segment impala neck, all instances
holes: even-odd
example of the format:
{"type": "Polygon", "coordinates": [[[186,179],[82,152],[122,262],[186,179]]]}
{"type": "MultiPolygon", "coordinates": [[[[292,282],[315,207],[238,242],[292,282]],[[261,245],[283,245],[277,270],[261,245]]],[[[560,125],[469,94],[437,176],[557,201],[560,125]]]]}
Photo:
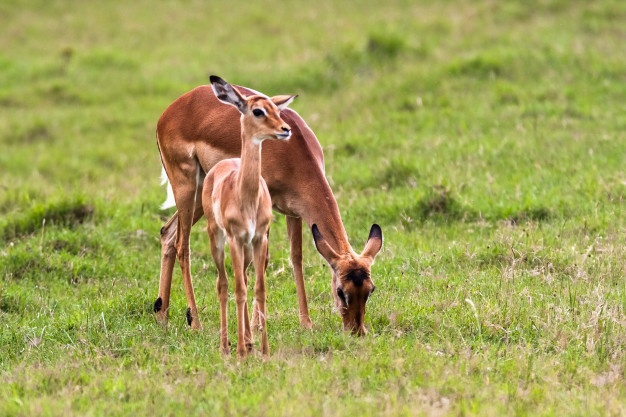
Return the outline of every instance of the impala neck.
{"type": "Polygon", "coordinates": [[[307,188],[307,193],[302,199],[301,211],[303,220],[307,223],[310,229],[315,223],[324,237],[331,247],[340,254],[348,253],[352,251],[345,228],[343,224],[338,206],[335,198],[323,172],[319,171],[318,175],[322,176],[318,179],[314,179],[315,173],[311,172],[310,188],[307,188]]]}
{"type": "Polygon", "coordinates": [[[242,205],[247,206],[251,205],[255,207],[258,203],[259,185],[259,181],[261,177],[261,142],[242,135],[241,167],[238,176],[237,184],[242,205]]]}

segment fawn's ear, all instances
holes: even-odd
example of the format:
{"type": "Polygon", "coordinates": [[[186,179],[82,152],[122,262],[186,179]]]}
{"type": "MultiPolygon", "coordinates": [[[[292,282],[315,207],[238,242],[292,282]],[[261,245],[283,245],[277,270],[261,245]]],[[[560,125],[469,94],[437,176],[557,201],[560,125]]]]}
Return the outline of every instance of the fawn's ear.
{"type": "Polygon", "coordinates": [[[279,96],[275,96],[271,97],[271,101],[280,109],[278,110],[282,110],[288,107],[291,102],[298,96],[296,95],[277,95],[279,96]]]}
{"type": "Polygon", "coordinates": [[[365,258],[369,258],[371,264],[374,260],[374,259],[382,247],[383,243],[383,237],[382,230],[378,224],[373,224],[370,231],[369,236],[364,249],[361,256],[365,258]]]}
{"type": "Polygon", "coordinates": [[[314,240],[315,245],[319,253],[326,259],[330,266],[334,269],[338,260],[338,256],[336,252],[332,249],[328,243],[323,237],[316,224],[312,225],[312,232],[314,240]]]}
{"type": "Polygon", "coordinates": [[[241,113],[245,113],[247,106],[246,98],[240,94],[234,87],[220,77],[211,74],[210,78],[211,86],[216,97],[222,102],[236,107],[241,113]]]}

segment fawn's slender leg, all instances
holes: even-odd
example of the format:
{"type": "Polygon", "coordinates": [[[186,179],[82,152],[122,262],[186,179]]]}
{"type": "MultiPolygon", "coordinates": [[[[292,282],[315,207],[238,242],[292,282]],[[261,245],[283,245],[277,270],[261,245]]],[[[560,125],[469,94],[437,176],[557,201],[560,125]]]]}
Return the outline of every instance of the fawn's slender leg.
{"type": "Polygon", "coordinates": [[[235,239],[229,236],[228,239],[235,278],[235,298],[236,304],[238,333],[237,354],[239,358],[245,357],[247,353],[247,348],[245,339],[246,327],[246,310],[247,290],[244,267],[244,251],[243,246],[235,239]]]}
{"type": "Polygon", "coordinates": [[[228,279],[226,274],[224,258],[224,252],[225,236],[222,230],[213,222],[209,221],[207,228],[210,238],[210,242],[211,252],[218,272],[218,276],[216,282],[216,286],[220,307],[220,351],[226,355],[230,355],[230,344],[228,338],[228,320],[227,316],[228,294],[228,279]]]}
{"type": "MultiPolygon", "coordinates": [[[[257,302],[253,302],[253,312],[251,322],[251,328],[261,330],[259,323],[259,314],[257,302]]],[[[265,258],[264,271],[267,271],[269,260],[269,245],[266,245],[266,251],[265,258]]],[[[270,230],[268,229],[266,237],[266,241],[269,242],[269,236],[270,230]]],[[[256,266],[255,269],[256,272],[256,266]]]]}
{"type": "MultiPolygon", "coordinates": [[[[254,336],[251,330],[251,325],[247,299],[246,297],[245,310],[245,336],[246,346],[248,353],[252,352],[254,344],[254,336]]],[[[244,280],[246,288],[248,288],[248,268],[252,261],[252,257],[253,255],[252,250],[248,245],[244,245],[244,280]]],[[[253,312],[255,307],[253,303],[253,312]]]]}
{"type": "Polygon", "coordinates": [[[266,260],[268,244],[267,237],[265,234],[254,246],[254,266],[256,275],[255,286],[255,311],[258,315],[258,324],[261,334],[260,349],[263,356],[269,356],[269,346],[267,332],[266,317],[266,287],[265,283],[266,273],[266,260]]]}

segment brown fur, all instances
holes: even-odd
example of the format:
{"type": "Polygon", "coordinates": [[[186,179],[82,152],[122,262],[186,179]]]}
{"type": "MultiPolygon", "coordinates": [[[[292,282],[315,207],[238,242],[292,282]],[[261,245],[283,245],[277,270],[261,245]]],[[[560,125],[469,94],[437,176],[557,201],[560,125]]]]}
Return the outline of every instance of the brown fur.
{"type": "Polygon", "coordinates": [[[227,83],[217,77],[211,77],[216,92],[228,91],[221,96],[223,101],[236,107],[242,112],[241,121],[242,131],[241,135],[242,149],[241,158],[226,159],[219,162],[210,170],[205,178],[202,197],[203,210],[207,221],[207,231],[210,238],[212,255],[218,270],[217,288],[220,304],[221,330],[220,349],[225,354],[230,354],[227,322],[228,284],[224,263],[224,244],[227,239],[230,250],[235,278],[235,296],[237,311],[238,333],[237,355],[243,358],[253,344],[247,305],[247,268],[253,260],[256,275],[255,288],[254,320],[261,331],[261,353],[269,356],[266,322],[266,301],[265,276],[269,229],[272,216],[272,202],[265,182],[261,176],[261,143],[265,140],[288,140],[291,130],[280,117],[277,104],[286,106],[293,98],[289,96],[270,98],[257,96],[243,97],[227,83]],[[257,116],[253,111],[264,111],[265,115],[257,116]]]}
{"type": "MultiPolygon", "coordinates": [[[[178,211],[164,226],[161,232],[162,254],[159,295],[163,302],[156,318],[166,321],[170,295],[172,273],[176,257],[180,262],[188,303],[193,318],[192,327],[200,328],[189,269],[189,238],[191,226],[202,216],[201,203],[202,181],[196,183],[196,176],[207,172],[220,160],[239,156],[241,151],[239,112],[233,107],[221,104],[209,86],[200,86],[177,99],[163,113],[157,125],[157,139],[162,161],[174,191],[178,211]]],[[[354,262],[369,273],[371,262],[362,262],[361,255],[356,254],[350,246],[335,198],[325,177],[323,153],[317,138],[302,118],[294,110],[286,109],[281,112],[281,117],[292,129],[292,138],[287,142],[269,141],[262,148],[261,171],[270,193],[274,210],[285,214],[290,244],[290,255],[293,268],[299,307],[300,324],[304,327],[311,328],[304,284],[302,261],[302,219],[310,226],[316,224],[328,245],[346,262],[336,262],[337,270],[333,272],[333,283],[339,277],[349,274],[354,262]]],[[[346,285],[347,294],[354,300],[364,298],[359,292],[346,285]]],[[[253,95],[252,91],[242,87],[235,87],[244,94],[253,95]]],[[[344,321],[344,327],[356,331],[354,327],[344,321]]],[[[382,245],[382,236],[372,237],[382,245]]],[[[359,314],[366,312],[364,300],[359,314]]]]}

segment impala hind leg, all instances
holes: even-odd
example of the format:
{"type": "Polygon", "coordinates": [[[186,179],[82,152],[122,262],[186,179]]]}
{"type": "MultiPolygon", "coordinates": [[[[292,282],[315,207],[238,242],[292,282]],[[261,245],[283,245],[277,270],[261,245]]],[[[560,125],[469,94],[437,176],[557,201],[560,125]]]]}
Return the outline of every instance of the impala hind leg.
{"type": "MultiPolygon", "coordinates": [[[[253,310],[251,322],[251,327],[260,331],[261,329],[259,323],[259,314],[257,302],[253,302],[253,310]]],[[[264,271],[266,271],[269,263],[269,245],[266,245],[266,250],[264,267],[264,271]]],[[[269,243],[269,235],[270,231],[268,229],[266,236],[266,239],[269,243]]],[[[256,266],[255,269],[256,272],[256,266]]]]}
{"type": "MultiPolygon", "coordinates": [[[[171,286],[173,270],[177,257],[177,247],[176,245],[179,219],[178,220],[179,213],[175,212],[165,225],[161,228],[161,259],[160,280],[158,297],[154,304],[154,310],[158,322],[162,323],[166,323],[168,318],[171,286]]],[[[200,204],[194,211],[193,225],[203,216],[200,204]]],[[[201,199],[196,199],[197,202],[201,199]]]]}
{"type": "MultiPolygon", "coordinates": [[[[178,188],[173,186],[175,199],[178,210],[178,217],[176,239],[175,243],[177,255],[181,269],[184,288],[187,301],[187,321],[192,329],[200,329],[201,325],[199,320],[197,308],[192,281],[192,277],[190,267],[190,233],[195,220],[200,218],[203,213],[202,209],[201,186],[196,186],[196,178],[200,178],[195,170],[185,174],[184,179],[179,178],[171,184],[179,184],[178,188]]],[[[196,170],[201,168],[195,167],[196,170]]]]}
{"type": "Polygon", "coordinates": [[[220,307],[220,351],[226,355],[230,355],[230,343],[228,337],[228,320],[227,316],[228,294],[228,279],[226,273],[224,259],[224,252],[225,236],[222,230],[214,223],[209,221],[207,229],[210,239],[210,245],[211,251],[218,273],[216,285],[220,307]]]}
{"type": "MultiPolygon", "coordinates": [[[[246,297],[245,309],[244,307],[245,315],[244,313],[245,323],[245,336],[246,346],[248,353],[252,352],[254,345],[254,337],[251,328],[250,318],[247,299],[246,297]]],[[[244,276],[244,282],[247,289],[248,287],[248,268],[252,261],[253,254],[252,249],[248,246],[244,246],[244,268],[243,272],[244,276]]],[[[253,303],[253,316],[254,314],[255,307],[253,303]]],[[[252,321],[254,324],[254,315],[252,321]]]]}
{"type": "Polygon", "coordinates": [[[154,304],[154,310],[158,322],[165,323],[167,320],[169,306],[171,285],[173,270],[176,259],[176,249],[175,245],[178,220],[178,213],[176,212],[161,229],[161,261],[160,280],[158,297],[154,304]]]}
{"type": "Polygon", "coordinates": [[[312,329],[312,323],[309,314],[304,283],[302,259],[302,218],[296,217],[286,216],[286,223],[290,246],[290,257],[293,269],[297,295],[299,306],[299,311],[300,325],[305,328],[312,329]]]}

